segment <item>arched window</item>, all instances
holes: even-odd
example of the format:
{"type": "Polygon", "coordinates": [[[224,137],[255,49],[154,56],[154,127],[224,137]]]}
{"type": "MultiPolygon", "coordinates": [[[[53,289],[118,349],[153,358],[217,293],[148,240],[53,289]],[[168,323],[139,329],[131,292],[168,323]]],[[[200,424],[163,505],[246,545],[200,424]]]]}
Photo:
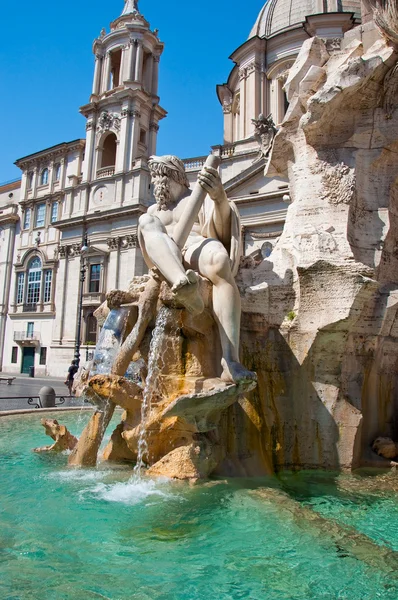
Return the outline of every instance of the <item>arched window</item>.
{"type": "Polygon", "coordinates": [[[43,185],[47,185],[48,183],[49,172],[47,168],[45,168],[41,173],[40,184],[43,185]]]}
{"type": "Polygon", "coordinates": [[[45,269],[43,272],[42,262],[39,256],[35,256],[29,261],[25,270],[17,273],[16,286],[16,303],[19,305],[23,304],[23,311],[36,311],[36,305],[40,302],[45,304],[51,303],[52,299],[52,293],[53,273],[52,269],[45,269]]]}
{"type": "Polygon", "coordinates": [[[116,162],[116,157],[117,139],[114,133],[110,132],[105,139],[103,143],[101,162],[100,168],[115,166],[116,162]]]}
{"type": "Polygon", "coordinates": [[[26,304],[37,304],[40,299],[40,294],[42,274],[42,265],[41,261],[39,257],[34,257],[30,262],[28,266],[27,276],[27,281],[26,304]]]}

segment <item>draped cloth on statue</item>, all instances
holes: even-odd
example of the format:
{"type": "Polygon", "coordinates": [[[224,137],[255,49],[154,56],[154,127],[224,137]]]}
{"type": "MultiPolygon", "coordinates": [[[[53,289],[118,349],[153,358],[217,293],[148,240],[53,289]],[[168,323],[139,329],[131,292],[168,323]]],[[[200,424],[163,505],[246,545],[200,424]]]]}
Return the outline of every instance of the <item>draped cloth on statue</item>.
{"type": "MultiPolygon", "coordinates": [[[[240,259],[242,253],[241,234],[240,216],[237,207],[233,202],[229,201],[229,205],[231,209],[231,239],[229,249],[228,247],[231,264],[231,270],[234,277],[236,276],[239,267],[240,259]]],[[[214,222],[214,203],[207,197],[203,206],[200,211],[196,222],[200,227],[200,235],[207,239],[213,239],[218,240],[218,238],[214,222]]],[[[145,249],[145,244],[140,229],[138,231],[139,244],[146,263],[149,268],[154,267],[154,265],[150,259],[145,249]]],[[[189,237],[182,251],[183,256],[185,250],[193,243],[199,243],[197,234],[193,237],[189,237]]]]}

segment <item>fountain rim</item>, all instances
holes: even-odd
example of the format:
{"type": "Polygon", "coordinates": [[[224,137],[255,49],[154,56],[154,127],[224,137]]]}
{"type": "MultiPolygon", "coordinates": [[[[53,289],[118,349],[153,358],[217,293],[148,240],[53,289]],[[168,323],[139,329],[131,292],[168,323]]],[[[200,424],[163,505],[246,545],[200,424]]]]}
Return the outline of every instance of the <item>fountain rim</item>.
{"type": "Polygon", "coordinates": [[[0,411],[0,418],[8,416],[20,416],[28,414],[33,414],[60,413],[69,412],[90,411],[94,412],[95,408],[91,406],[82,406],[80,407],[69,407],[59,408],[55,407],[43,408],[32,408],[13,410],[0,411]]]}

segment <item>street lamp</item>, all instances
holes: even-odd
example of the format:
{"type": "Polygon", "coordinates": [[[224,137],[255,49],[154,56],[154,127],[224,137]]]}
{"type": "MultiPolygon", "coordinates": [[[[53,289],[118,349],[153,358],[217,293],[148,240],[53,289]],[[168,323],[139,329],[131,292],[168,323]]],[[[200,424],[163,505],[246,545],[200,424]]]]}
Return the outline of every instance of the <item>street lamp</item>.
{"type": "Polygon", "coordinates": [[[75,352],[74,357],[77,365],[79,368],[80,358],[81,332],[82,311],[83,299],[84,288],[84,284],[86,277],[86,272],[87,268],[84,255],[86,254],[89,248],[89,244],[86,232],[84,235],[80,252],[80,276],[79,299],[77,313],[76,325],[75,348],[75,352]]]}

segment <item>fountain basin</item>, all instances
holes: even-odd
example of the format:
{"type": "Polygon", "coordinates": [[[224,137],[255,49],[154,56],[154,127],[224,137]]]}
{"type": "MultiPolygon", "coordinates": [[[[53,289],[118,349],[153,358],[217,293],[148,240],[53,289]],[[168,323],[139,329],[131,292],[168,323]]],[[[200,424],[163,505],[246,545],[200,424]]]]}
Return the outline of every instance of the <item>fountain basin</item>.
{"type": "MultiPolygon", "coordinates": [[[[179,482],[144,480],[134,485],[130,481],[132,467],[113,467],[104,463],[93,469],[69,469],[66,455],[37,455],[30,450],[46,442],[37,411],[33,415],[9,416],[0,419],[0,537],[1,541],[0,597],[26,599],[36,598],[76,600],[102,597],[117,600],[124,598],[182,600],[213,598],[222,599],[257,598],[296,600],[323,599],[392,599],[398,597],[398,478],[393,472],[359,476],[315,472],[285,473],[273,478],[203,482],[195,486],[179,482]]],[[[56,411],[51,415],[61,420],[78,437],[90,415],[56,411]]]]}

